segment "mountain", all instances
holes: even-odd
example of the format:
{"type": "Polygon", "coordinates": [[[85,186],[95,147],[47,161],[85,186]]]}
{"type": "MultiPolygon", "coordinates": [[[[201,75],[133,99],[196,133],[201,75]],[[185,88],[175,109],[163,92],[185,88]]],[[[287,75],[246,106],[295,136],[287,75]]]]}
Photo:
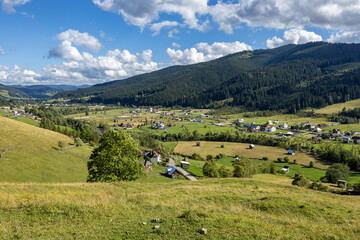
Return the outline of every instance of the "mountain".
{"type": "Polygon", "coordinates": [[[7,86],[2,84],[0,84],[0,96],[6,99],[11,99],[11,98],[15,99],[24,98],[29,98],[29,96],[27,94],[20,90],[12,87],[11,86],[7,86]]]}
{"type": "Polygon", "coordinates": [[[247,110],[285,110],[289,112],[295,112],[300,109],[311,107],[323,107],[329,104],[360,98],[360,44],[333,44],[320,42],[298,45],[287,45],[275,49],[248,51],[234,54],[208,62],[185,66],[175,66],[150,73],[144,74],[121,80],[95,85],[89,88],[59,93],[53,97],[58,98],[71,98],[78,101],[85,101],[83,97],[91,97],[87,102],[97,103],[129,105],[149,105],[203,107],[215,106],[217,102],[222,101],[227,105],[234,106],[240,106],[247,110]]]}
{"type": "Polygon", "coordinates": [[[81,88],[86,88],[91,86],[89,85],[76,86],[70,85],[35,85],[29,86],[13,85],[9,87],[11,87],[19,90],[25,93],[31,97],[34,98],[50,98],[56,94],[65,91],[75,90],[81,88]]]}

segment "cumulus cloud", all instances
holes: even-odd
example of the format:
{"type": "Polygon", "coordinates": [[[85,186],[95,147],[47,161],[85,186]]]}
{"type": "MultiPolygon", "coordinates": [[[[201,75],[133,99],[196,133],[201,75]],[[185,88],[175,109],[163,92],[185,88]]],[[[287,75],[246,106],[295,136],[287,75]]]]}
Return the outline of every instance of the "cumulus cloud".
{"type": "Polygon", "coordinates": [[[135,0],[130,2],[127,0],[93,0],[93,3],[103,10],[116,13],[122,15],[125,20],[130,24],[140,27],[142,29],[146,26],[159,19],[159,15],[162,13],[174,14],[179,14],[182,18],[184,22],[189,28],[203,31],[207,29],[208,21],[200,21],[197,16],[206,14],[208,10],[207,0],[145,0],[147,1],[139,0],[135,0]]]}
{"type": "Polygon", "coordinates": [[[67,41],[72,43],[73,44],[95,52],[98,52],[102,46],[98,39],[93,36],[90,35],[86,32],[82,33],[77,30],[69,29],[68,30],[63,32],[56,35],[56,39],[63,41],[67,41]]]}
{"type": "Polygon", "coordinates": [[[164,21],[156,23],[155,23],[151,25],[150,30],[154,32],[153,35],[154,36],[159,34],[161,30],[161,29],[165,27],[165,28],[177,26],[179,25],[179,23],[175,21],[164,21]]]}
{"type": "Polygon", "coordinates": [[[309,42],[323,41],[321,36],[316,34],[317,33],[307,31],[301,28],[296,28],[294,29],[290,29],[284,32],[283,37],[283,39],[279,38],[275,36],[271,39],[267,39],[266,43],[268,48],[273,48],[288,44],[303,44],[309,42]]]}
{"type": "Polygon", "coordinates": [[[42,76],[30,70],[20,68],[20,67],[16,65],[12,68],[7,66],[1,65],[0,66],[0,81],[5,84],[22,84],[26,85],[33,84],[37,84],[40,82],[36,79],[41,77],[42,76]]]}
{"type": "Polygon", "coordinates": [[[176,48],[180,48],[181,46],[181,45],[175,42],[173,42],[172,45],[172,47],[176,48]]]}
{"type": "Polygon", "coordinates": [[[339,32],[341,33],[332,34],[329,39],[327,39],[328,42],[335,43],[360,43],[360,33],[358,32],[339,32]]]}
{"type": "Polygon", "coordinates": [[[52,58],[60,58],[66,60],[74,60],[79,61],[83,60],[83,57],[76,47],[72,46],[71,42],[70,42],[66,40],[62,42],[54,48],[49,51],[49,57],[52,58]]]}
{"type": "Polygon", "coordinates": [[[194,48],[186,49],[184,51],[168,48],[167,53],[172,60],[172,64],[181,64],[179,65],[192,64],[212,60],[232,53],[239,52],[246,50],[252,50],[251,46],[246,44],[236,41],[234,42],[216,42],[211,45],[207,43],[200,43],[196,44],[194,48]]]}
{"type": "Polygon", "coordinates": [[[32,0],[2,0],[2,10],[8,13],[14,13],[16,12],[15,8],[16,6],[20,6],[25,4],[31,1],[32,0]]]}
{"type": "Polygon", "coordinates": [[[93,3],[103,10],[120,14],[130,24],[138,26],[142,29],[159,19],[159,15],[163,13],[170,14],[179,14],[182,18],[185,26],[202,31],[209,29],[210,21],[217,24],[219,29],[229,34],[233,33],[234,28],[245,24],[251,27],[262,27],[280,29],[296,28],[301,27],[310,26],[343,31],[356,31],[360,26],[360,0],[333,0],[329,1],[321,0],[290,0],[286,1],[280,0],[253,0],[231,1],[220,0],[214,4],[210,4],[208,0],[149,0],[145,1],[137,0],[130,2],[127,0],[93,0],[93,3]]]}

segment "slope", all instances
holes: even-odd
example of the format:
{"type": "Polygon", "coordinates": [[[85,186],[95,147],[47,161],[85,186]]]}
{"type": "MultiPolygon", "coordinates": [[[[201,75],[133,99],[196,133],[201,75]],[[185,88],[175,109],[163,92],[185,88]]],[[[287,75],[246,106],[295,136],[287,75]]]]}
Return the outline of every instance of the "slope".
{"type": "Polygon", "coordinates": [[[283,178],[271,175],[260,175],[253,179],[212,179],[193,182],[183,180],[168,183],[128,182],[105,184],[0,184],[0,239],[170,239],[355,239],[359,239],[360,203],[357,196],[343,196],[279,184],[284,182],[283,178]],[[198,231],[204,227],[208,230],[206,235],[201,235],[198,231]],[[160,223],[154,223],[149,220],[159,218],[160,223]],[[160,227],[154,230],[155,225],[160,227]]]}
{"type": "Polygon", "coordinates": [[[6,86],[2,84],[0,84],[0,96],[6,98],[6,99],[17,98],[17,99],[22,98],[29,98],[29,96],[25,93],[20,90],[17,89],[9,86],[6,86]]]}
{"type": "Polygon", "coordinates": [[[321,107],[326,105],[360,97],[359,84],[358,84],[360,64],[360,44],[332,44],[319,42],[300,45],[288,45],[274,49],[249,51],[234,54],[208,62],[186,66],[177,66],[146,74],[139,75],[128,79],[96,85],[90,88],[57,94],[54,97],[76,98],[91,97],[90,102],[114,104],[118,102],[123,105],[155,105],[172,106],[177,105],[195,107],[201,107],[208,106],[211,102],[234,98],[233,102],[229,101],[227,105],[244,106],[247,110],[284,109],[293,111],[311,106],[316,107],[321,107]],[[276,104],[280,99],[281,104],[276,104]],[[348,82],[348,78],[353,80],[348,82]],[[305,94],[310,90],[310,94],[305,94]],[[322,95],[318,96],[319,91],[322,95]]]}
{"type": "Polygon", "coordinates": [[[57,93],[65,91],[76,90],[76,89],[90,87],[90,85],[75,86],[71,85],[35,85],[29,86],[13,85],[9,87],[19,90],[25,93],[33,98],[50,98],[56,94],[57,93]]]}
{"type": "Polygon", "coordinates": [[[88,158],[57,150],[59,141],[63,141],[67,145],[73,142],[72,139],[64,135],[3,117],[0,117],[0,154],[8,150],[0,159],[0,181],[13,182],[77,182],[86,180],[87,172],[86,164],[88,158]]]}

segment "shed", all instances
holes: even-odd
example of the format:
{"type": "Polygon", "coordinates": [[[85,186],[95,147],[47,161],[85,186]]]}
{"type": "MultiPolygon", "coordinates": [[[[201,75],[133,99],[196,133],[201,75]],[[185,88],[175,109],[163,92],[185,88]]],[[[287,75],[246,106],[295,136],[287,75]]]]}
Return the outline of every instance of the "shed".
{"type": "Polygon", "coordinates": [[[196,142],[196,146],[200,146],[200,142],[196,142]]]}
{"type": "Polygon", "coordinates": [[[221,144],[221,148],[224,148],[224,144],[221,144]]]}
{"type": "Polygon", "coordinates": [[[172,167],[173,166],[168,166],[166,170],[165,171],[166,176],[168,176],[174,178],[176,174],[176,168],[172,167]]]}
{"type": "Polygon", "coordinates": [[[288,150],[288,155],[295,155],[295,151],[293,150],[288,150]]]}
{"type": "Polygon", "coordinates": [[[181,165],[181,168],[185,169],[189,169],[190,165],[190,163],[186,161],[180,161],[181,165]]]}
{"type": "Polygon", "coordinates": [[[255,147],[254,144],[252,144],[248,147],[251,149],[255,149],[253,148],[255,147]]]}
{"type": "Polygon", "coordinates": [[[343,184],[346,189],[347,185],[347,181],[343,180],[338,180],[337,183],[338,187],[340,187],[340,184],[343,184]]]}

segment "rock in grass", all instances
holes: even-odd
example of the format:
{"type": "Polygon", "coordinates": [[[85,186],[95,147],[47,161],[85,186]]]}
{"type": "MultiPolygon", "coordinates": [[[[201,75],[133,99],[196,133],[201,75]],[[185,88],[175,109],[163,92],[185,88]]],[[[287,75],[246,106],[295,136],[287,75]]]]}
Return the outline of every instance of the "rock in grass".
{"type": "Polygon", "coordinates": [[[200,234],[205,235],[207,234],[207,229],[206,228],[202,228],[200,231],[200,234]]]}

